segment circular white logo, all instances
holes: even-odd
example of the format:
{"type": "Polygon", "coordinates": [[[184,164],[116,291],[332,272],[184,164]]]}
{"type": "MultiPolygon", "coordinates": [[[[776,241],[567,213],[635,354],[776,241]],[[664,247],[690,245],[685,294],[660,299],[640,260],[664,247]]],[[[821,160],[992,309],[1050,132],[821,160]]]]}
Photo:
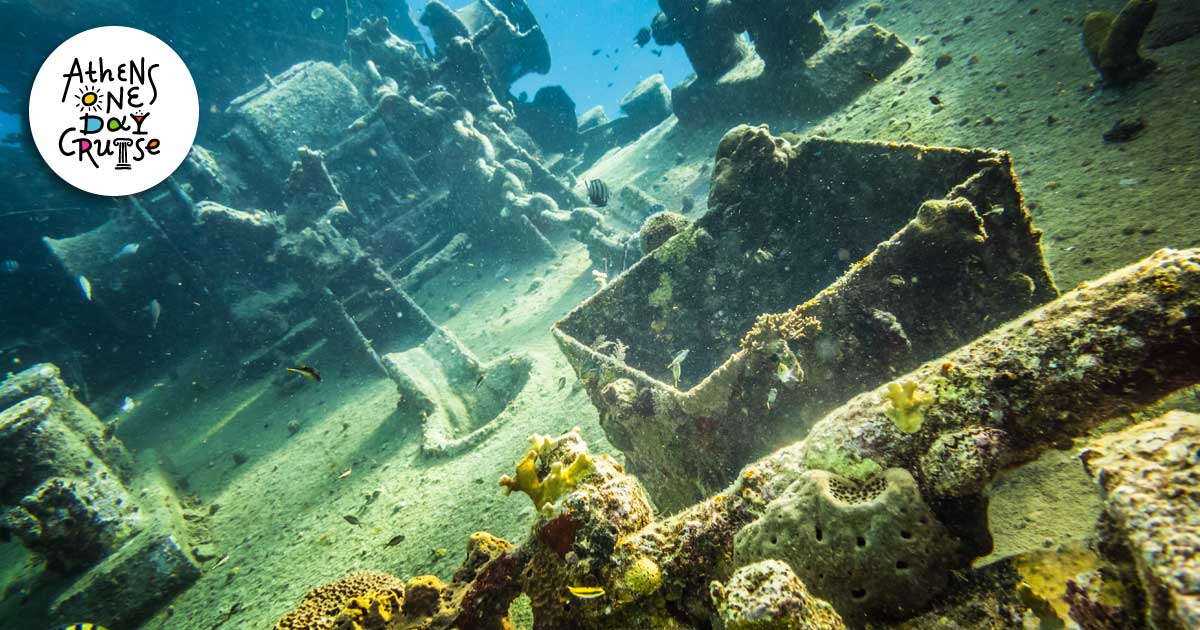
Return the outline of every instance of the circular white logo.
{"type": "Polygon", "coordinates": [[[145,32],[127,27],[111,26],[92,29],[75,35],[59,46],[44,62],[35,79],[30,98],[29,121],[33,139],[44,160],[56,174],[75,187],[98,195],[115,196],[139,193],[165,180],[186,159],[198,127],[199,107],[195,83],[181,58],[166,43],[145,32]]]}

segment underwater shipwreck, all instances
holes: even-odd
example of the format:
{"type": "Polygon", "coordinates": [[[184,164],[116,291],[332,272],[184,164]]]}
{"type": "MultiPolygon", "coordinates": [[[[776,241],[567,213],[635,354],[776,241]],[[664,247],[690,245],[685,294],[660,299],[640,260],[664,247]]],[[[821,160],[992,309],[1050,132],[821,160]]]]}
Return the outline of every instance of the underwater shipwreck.
{"type": "MultiPolygon", "coordinates": [[[[1058,240],[1085,230],[1046,207],[1070,182],[1050,156],[1005,148],[1005,129],[981,115],[940,113],[958,92],[920,86],[961,67],[1004,62],[1006,52],[968,62],[947,28],[1032,18],[1031,6],[965,9],[971,18],[894,18],[915,4],[815,0],[660,0],[636,46],[681,48],[694,74],[671,88],[660,74],[635,80],[616,117],[579,111],[561,86],[515,98],[522,78],[551,69],[551,49],[531,1],[477,0],[456,8],[431,0],[413,20],[357,15],[329,40],[340,61],[314,56],[264,76],[212,114],[220,123],[165,184],[119,201],[101,223],[40,239],[49,275],[87,297],[60,331],[0,347],[8,372],[0,385],[0,539],[24,568],[6,569],[0,626],[28,628],[86,622],[112,630],[251,628],[283,630],[779,630],[1015,628],[1200,629],[1200,233],[1116,226],[1116,252],[1091,268],[1069,256],[1088,239],[1058,240]],[[1090,511],[1047,499],[1037,510],[996,506],[1050,490],[1070,478],[1090,511]],[[981,141],[953,142],[895,118],[904,94],[922,115],[981,141]],[[202,409],[217,392],[252,392],[218,401],[207,425],[157,428],[202,409]],[[1059,538],[1004,530],[1059,519],[1071,530],[1059,538]],[[913,37],[918,20],[933,20],[933,35],[913,37]]],[[[1083,97],[1062,87],[1086,111],[1199,83],[1200,11],[1187,2],[1131,0],[1061,18],[1037,36],[1071,43],[1069,69],[1092,83],[1083,97]]],[[[1177,152],[1181,170],[1146,214],[1195,213],[1197,156],[1177,152]]],[[[1092,124],[1129,132],[1117,141],[1072,129],[1062,150],[1074,163],[1149,132],[1105,112],[1092,124]]],[[[1036,135],[1066,124],[1065,108],[1021,112],[1036,135]]],[[[1171,104],[1196,123],[1192,90],[1171,104]]],[[[983,104],[1014,87],[976,89],[983,104]]],[[[999,81],[980,75],[962,93],[999,81]]]]}

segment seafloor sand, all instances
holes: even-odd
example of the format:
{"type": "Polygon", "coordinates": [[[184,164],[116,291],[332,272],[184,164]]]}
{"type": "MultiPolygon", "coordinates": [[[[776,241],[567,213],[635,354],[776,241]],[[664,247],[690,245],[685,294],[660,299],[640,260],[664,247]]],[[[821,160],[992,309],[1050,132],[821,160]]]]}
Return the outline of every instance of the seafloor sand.
{"type": "MultiPolygon", "coordinates": [[[[504,416],[505,423],[484,445],[453,459],[421,457],[419,419],[399,404],[393,383],[360,366],[354,351],[326,346],[314,348],[307,360],[322,367],[326,382],[281,384],[273,373],[249,384],[231,385],[199,369],[137,396],[143,403],[123,425],[119,435],[144,456],[151,453],[197,497],[200,512],[217,503],[207,550],[226,562],[208,561],[203,579],[144,627],[153,630],[266,629],[310,588],[354,570],[379,569],[405,576],[430,572],[448,580],[470,533],[481,529],[522,541],[533,518],[532,505],[522,496],[505,498],[495,482],[523,452],[529,433],[557,433],[578,424],[594,450],[611,451],[596,422],[596,414],[548,334],[549,325],[594,289],[582,247],[564,241],[558,262],[530,264],[467,256],[415,297],[484,360],[517,350],[533,358],[531,381],[504,416]],[[512,271],[500,282],[494,273],[507,263],[512,271]],[[244,452],[248,461],[236,467],[233,451],[244,452]],[[299,422],[299,432],[289,437],[288,422],[299,422]],[[351,513],[362,522],[354,526],[342,518],[351,513]],[[398,533],[404,542],[385,546],[398,533]]],[[[1067,288],[1165,246],[1193,247],[1200,243],[1200,204],[1195,197],[1200,164],[1200,83],[1200,37],[1154,52],[1162,70],[1126,92],[1093,94],[1082,89],[1095,78],[1079,45],[1078,26],[1087,10],[1117,7],[1120,2],[892,2],[876,20],[911,44],[921,38],[909,63],[845,110],[819,121],[775,121],[773,131],[935,144],[997,147],[1012,151],[1037,226],[1045,231],[1047,257],[1061,287],[1067,288]],[[1119,117],[1143,116],[1147,131],[1128,144],[1105,145],[1100,137],[1119,117]],[[945,53],[953,58],[948,66],[935,70],[934,59],[945,53]]],[[[999,555],[1054,545],[1091,529],[1097,503],[1068,451],[1002,478],[992,510],[999,555]]],[[[671,119],[636,143],[605,158],[586,177],[603,177],[614,191],[632,182],[676,208],[685,194],[694,196],[702,213],[713,149],[726,127],[683,131],[671,119]]],[[[862,13],[861,3],[846,9],[853,19],[862,13]]]]}

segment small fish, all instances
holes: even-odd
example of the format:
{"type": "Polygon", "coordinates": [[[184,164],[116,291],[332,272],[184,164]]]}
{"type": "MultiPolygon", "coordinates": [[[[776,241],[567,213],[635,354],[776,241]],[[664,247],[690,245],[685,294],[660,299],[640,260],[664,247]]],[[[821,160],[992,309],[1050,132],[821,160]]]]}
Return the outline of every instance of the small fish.
{"type": "Polygon", "coordinates": [[[319,20],[323,16],[325,12],[323,8],[319,7],[314,7],[310,13],[310,18],[313,20],[319,20]]]}
{"type": "Polygon", "coordinates": [[[146,307],[150,317],[151,318],[152,330],[156,329],[162,310],[161,304],[156,299],[152,299],[146,307]]]}
{"type": "Polygon", "coordinates": [[[798,382],[800,374],[798,366],[794,365],[789,366],[784,362],[780,362],[777,366],[775,377],[782,383],[786,385],[791,383],[798,382]]]}
{"type": "Polygon", "coordinates": [[[392,537],[386,544],[387,547],[393,547],[405,541],[406,536],[402,534],[397,535],[392,537]]]}
{"type": "Polygon", "coordinates": [[[311,381],[319,382],[323,379],[316,369],[306,365],[303,365],[298,368],[289,367],[285,370],[298,374],[304,378],[311,381]]]}
{"type": "Polygon", "coordinates": [[[609,200],[609,191],[607,186],[601,179],[592,179],[587,182],[587,190],[588,198],[591,204],[598,207],[605,207],[609,200]]]}
{"type": "Polygon", "coordinates": [[[599,55],[602,51],[601,49],[594,49],[591,54],[593,55],[591,56],[595,56],[599,55]]]}
{"type": "Polygon", "coordinates": [[[482,373],[477,377],[474,388],[477,390],[486,377],[486,373],[482,373]]]}
{"type": "Polygon", "coordinates": [[[137,405],[136,401],[134,401],[130,396],[126,396],[123,401],[120,407],[120,411],[123,413],[128,413],[132,411],[137,405]]]}
{"type": "Polygon", "coordinates": [[[89,279],[82,275],[77,276],[77,282],[86,300],[91,301],[92,299],[92,286],[89,279]]]}
{"type": "Polygon", "coordinates": [[[569,586],[565,587],[571,595],[580,599],[593,599],[602,597],[605,595],[605,591],[603,587],[569,586]]]}
{"type": "Polygon", "coordinates": [[[140,244],[136,242],[132,242],[126,244],[112,256],[111,260],[114,261],[120,260],[134,255],[140,250],[140,244]]]}
{"type": "Polygon", "coordinates": [[[770,410],[777,399],[778,393],[777,389],[772,388],[768,391],[766,403],[767,410],[770,410]]]}
{"type": "Polygon", "coordinates": [[[352,525],[357,526],[361,524],[361,522],[356,516],[352,515],[344,515],[343,518],[346,522],[352,525]]]}
{"type": "Polygon", "coordinates": [[[755,263],[761,264],[772,261],[774,257],[770,252],[764,249],[760,248],[755,251],[753,256],[755,263]]]}
{"type": "Polygon", "coordinates": [[[214,568],[218,568],[225,564],[230,558],[230,554],[226,554],[220,558],[214,567],[214,568]]]}
{"type": "Polygon", "coordinates": [[[92,623],[76,623],[62,628],[62,630],[107,630],[103,627],[92,623]]]}
{"type": "Polygon", "coordinates": [[[684,349],[677,354],[667,366],[671,371],[674,381],[674,386],[677,388],[679,384],[679,380],[681,376],[681,366],[683,361],[685,360],[689,353],[689,349],[684,349]]]}
{"type": "Polygon", "coordinates": [[[558,379],[558,388],[559,390],[563,389],[566,385],[567,383],[567,379],[564,375],[558,379]]]}
{"type": "Polygon", "coordinates": [[[935,95],[930,95],[929,100],[932,104],[936,106],[941,106],[942,102],[939,97],[935,95]]]}
{"type": "Polygon", "coordinates": [[[349,468],[338,475],[337,479],[340,480],[345,479],[352,475],[352,469],[349,468]]]}
{"type": "Polygon", "coordinates": [[[661,49],[655,49],[651,51],[651,55],[652,54],[658,57],[661,57],[663,53],[661,49]]]}
{"type": "Polygon", "coordinates": [[[644,47],[651,39],[651,29],[647,27],[643,27],[637,31],[634,39],[635,43],[638,47],[644,47]]]}
{"type": "Polygon", "coordinates": [[[0,263],[0,268],[4,273],[11,274],[16,272],[19,270],[20,266],[18,261],[10,259],[7,259],[0,263]]]}

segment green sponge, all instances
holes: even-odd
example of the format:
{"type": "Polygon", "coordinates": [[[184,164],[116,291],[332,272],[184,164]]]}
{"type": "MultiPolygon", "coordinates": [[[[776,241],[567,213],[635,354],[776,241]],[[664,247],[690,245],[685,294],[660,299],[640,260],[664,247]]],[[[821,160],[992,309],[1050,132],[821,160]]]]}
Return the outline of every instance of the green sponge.
{"type": "Polygon", "coordinates": [[[1156,63],[1140,56],[1138,49],[1140,42],[1157,8],[1157,0],[1129,0],[1116,16],[1106,12],[1094,12],[1087,15],[1083,25],[1083,43],[1092,64],[1100,74],[1105,83],[1117,85],[1129,83],[1149,73],[1156,67],[1156,63]]]}

